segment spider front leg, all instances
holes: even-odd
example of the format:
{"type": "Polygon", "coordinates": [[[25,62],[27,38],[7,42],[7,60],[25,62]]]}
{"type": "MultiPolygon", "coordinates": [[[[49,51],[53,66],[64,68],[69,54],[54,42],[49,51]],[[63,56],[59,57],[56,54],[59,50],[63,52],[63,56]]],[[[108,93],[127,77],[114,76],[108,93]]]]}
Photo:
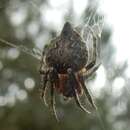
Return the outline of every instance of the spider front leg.
{"type": "Polygon", "coordinates": [[[82,110],[88,113],[91,113],[87,110],[86,109],[81,103],[79,99],[79,96],[77,91],[76,86],[80,85],[79,84],[74,73],[70,67],[67,71],[68,73],[68,77],[67,86],[68,84],[70,88],[71,87],[73,91],[73,96],[78,107],[82,110]]]}
{"type": "Polygon", "coordinates": [[[55,116],[56,120],[59,121],[56,111],[55,104],[55,97],[54,90],[59,80],[58,74],[56,70],[56,68],[55,70],[52,66],[49,70],[49,77],[50,87],[51,91],[50,89],[51,93],[50,91],[51,95],[51,98],[50,105],[52,112],[55,116]]]}

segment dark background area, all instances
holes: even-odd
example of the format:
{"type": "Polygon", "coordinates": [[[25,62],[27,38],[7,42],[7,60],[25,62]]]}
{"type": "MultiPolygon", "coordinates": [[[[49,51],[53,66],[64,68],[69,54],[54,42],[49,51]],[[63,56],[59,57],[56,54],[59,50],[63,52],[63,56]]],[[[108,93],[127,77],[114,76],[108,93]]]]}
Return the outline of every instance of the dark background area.
{"type": "MultiPolygon", "coordinates": [[[[40,61],[35,58],[1,42],[0,43],[0,130],[130,130],[130,123],[129,125],[130,118],[130,97],[129,90],[127,89],[130,84],[129,80],[124,73],[124,72],[127,67],[127,62],[120,64],[116,64],[113,56],[115,53],[115,49],[111,43],[110,39],[112,34],[111,28],[110,28],[105,24],[103,28],[101,42],[101,55],[102,67],[105,72],[105,83],[102,88],[98,96],[94,98],[97,105],[98,109],[97,111],[92,110],[92,114],[88,115],[78,109],[73,100],[68,103],[63,103],[61,96],[57,96],[57,110],[59,114],[61,119],[60,123],[57,123],[54,117],[50,113],[48,109],[44,104],[40,98],[39,93],[40,78],[38,70],[40,63],[40,61]],[[113,84],[120,79],[123,80],[124,84],[123,88],[119,91],[113,91],[113,84]]],[[[31,49],[36,47],[38,40],[43,38],[43,46],[49,42],[51,38],[55,37],[57,34],[57,30],[46,25],[42,19],[41,21],[41,16],[35,7],[50,7],[48,1],[44,0],[37,0],[32,4],[25,0],[0,0],[0,38],[13,43],[19,46],[19,43],[31,49]],[[21,14],[20,18],[24,17],[23,18],[22,22],[17,25],[12,22],[13,16],[18,14],[17,13],[21,14]],[[29,31],[34,27],[38,30],[34,32],[29,31]]],[[[96,1],[87,1],[89,2],[85,10],[82,15],[82,20],[84,24],[86,22],[86,18],[90,15],[94,8],[92,4],[96,1]]],[[[70,20],[73,24],[75,15],[73,10],[73,6],[71,5],[67,7],[69,13],[65,14],[63,21],[70,20]]],[[[97,75],[96,73],[86,81],[89,85],[91,92],[91,85],[93,85],[97,75]]],[[[44,11],[47,8],[43,8],[44,11]]]]}

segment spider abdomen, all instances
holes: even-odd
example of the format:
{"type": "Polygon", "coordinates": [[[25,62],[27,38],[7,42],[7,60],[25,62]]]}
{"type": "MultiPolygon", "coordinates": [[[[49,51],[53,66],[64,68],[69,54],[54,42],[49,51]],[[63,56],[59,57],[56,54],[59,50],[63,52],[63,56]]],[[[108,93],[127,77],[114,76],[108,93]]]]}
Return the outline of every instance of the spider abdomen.
{"type": "MultiPolygon", "coordinates": [[[[48,66],[52,66],[56,68],[59,74],[60,73],[66,73],[68,68],[71,68],[76,72],[83,68],[86,65],[88,57],[88,53],[86,48],[85,43],[78,40],[79,41],[64,41],[64,43],[58,43],[60,44],[56,46],[58,47],[50,48],[49,48],[46,54],[46,62],[48,66]]],[[[63,42],[62,39],[61,42],[63,42]]]]}

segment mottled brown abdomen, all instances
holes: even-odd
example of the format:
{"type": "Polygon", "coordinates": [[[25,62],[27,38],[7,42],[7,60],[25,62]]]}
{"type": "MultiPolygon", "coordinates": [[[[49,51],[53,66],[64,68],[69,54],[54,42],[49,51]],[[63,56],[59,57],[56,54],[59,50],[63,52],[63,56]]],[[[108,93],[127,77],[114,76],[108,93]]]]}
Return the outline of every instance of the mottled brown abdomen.
{"type": "Polygon", "coordinates": [[[88,54],[85,43],[80,41],[82,40],[81,39],[79,40],[72,40],[70,41],[66,40],[62,41],[64,40],[59,40],[58,42],[59,44],[54,47],[48,49],[46,56],[46,62],[48,66],[53,66],[57,69],[58,73],[66,73],[68,68],[71,68],[76,72],[83,68],[86,64],[88,58],[88,54]],[[65,43],[60,43],[63,42],[65,43]]]}

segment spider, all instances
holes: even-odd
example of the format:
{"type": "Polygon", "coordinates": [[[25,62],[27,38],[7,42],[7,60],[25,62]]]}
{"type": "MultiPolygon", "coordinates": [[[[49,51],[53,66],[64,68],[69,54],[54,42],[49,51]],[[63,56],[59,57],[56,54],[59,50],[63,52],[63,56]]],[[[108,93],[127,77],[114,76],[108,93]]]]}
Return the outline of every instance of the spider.
{"type": "Polygon", "coordinates": [[[100,64],[96,64],[97,54],[97,47],[98,37],[94,35],[94,31],[90,28],[90,32],[92,33],[93,43],[93,59],[89,64],[89,57],[88,50],[86,46],[86,44],[83,39],[75,28],[73,28],[71,24],[68,22],[66,22],[61,32],[61,34],[51,41],[44,49],[41,61],[40,72],[41,81],[42,89],[41,96],[43,99],[46,105],[47,105],[46,98],[45,99],[46,88],[50,86],[50,92],[51,96],[50,101],[50,107],[57,120],[59,120],[58,119],[55,106],[55,96],[54,91],[56,91],[61,94],[68,99],[73,97],[78,107],[82,109],[84,111],[88,113],[90,113],[81,103],[80,98],[79,98],[83,93],[84,92],[90,103],[92,107],[96,109],[96,106],[88,90],[85,85],[84,76],[88,77],[97,70],[100,64]]]}

